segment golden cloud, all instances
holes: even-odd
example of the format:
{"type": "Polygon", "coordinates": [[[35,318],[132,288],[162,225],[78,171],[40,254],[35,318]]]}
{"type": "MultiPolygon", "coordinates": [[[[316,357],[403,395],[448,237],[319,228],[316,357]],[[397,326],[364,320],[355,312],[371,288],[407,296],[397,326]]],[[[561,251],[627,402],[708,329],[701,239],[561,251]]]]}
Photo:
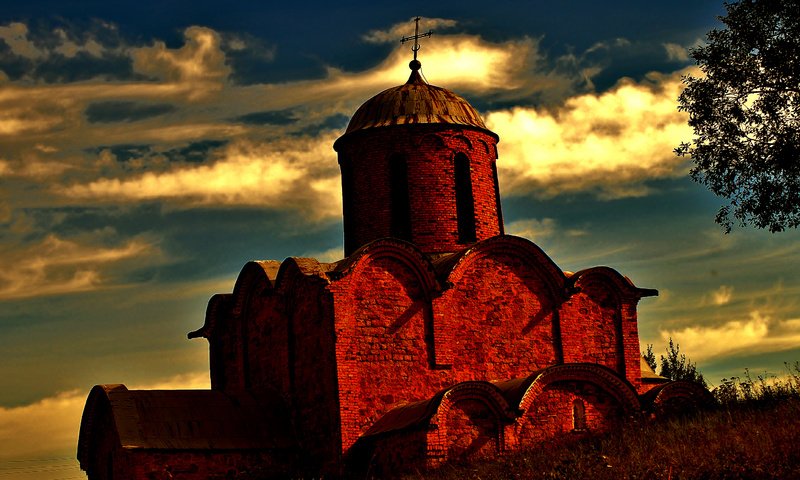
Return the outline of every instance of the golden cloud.
{"type": "Polygon", "coordinates": [[[747,319],[729,321],[715,326],[704,326],[696,325],[674,330],[660,330],[661,341],[667,342],[670,337],[674,340],[692,361],[703,361],[723,356],[744,353],[752,354],[785,350],[796,348],[800,341],[800,319],[776,319],[760,310],[752,310],[747,319]]]}
{"type": "MultiPolygon", "coordinates": [[[[19,466],[18,473],[25,473],[27,464],[37,464],[49,470],[79,470],[73,456],[77,440],[82,413],[87,396],[87,392],[79,390],[71,390],[45,398],[33,403],[16,407],[0,407],[0,459],[14,459],[19,466]],[[58,461],[50,462],[36,459],[54,457],[58,461]],[[22,459],[30,459],[24,465],[22,459]],[[70,453],[70,457],[63,456],[70,453]]],[[[158,380],[149,384],[129,385],[129,389],[157,390],[162,389],[209,389],[210,384],[207,372],[192,372],[158,380]]]]}
{"type": "Polygon", "coordinates": [[[230,73],[230,67],[225,64],[225,56],[220,47],[220,37],[215,31],[205,27],[191,26],[184,31],[185,44],[177,49],[168,49],[163,41],[156,41],[152,46],[133,49],[132,54],[134,71],[169,82],[195,84],[197,88],[194,93],[194,97],[201,97],[208,93],[206,89],[218,90],[230,73]]]}
{"type": "Polygon", "coordinates": [[[528,108],[517,108],[487,113],[486,125],[501,136],[499,168],[505,194],[550,197],[560,194],[595,190],[603,199],[646,195],[650,189],[644,183],[649,180],[682,176],[687,172],[685,161],[674,156],[673,149],[680,141],[692,136],[686,116],[676,110],[676,100],[681,88],[680,71],[670,75],[651,74],[646,81],[638,83],[628,80],[621,81],[616,87],[604,93],[579,95],[568,99],[562,107],[551,110],[528,108]]]}
{"type": "MultiPolygon", "coordinates": [[[[370,43],[399,43],[401,38],[411,36],[414,31],[414,17],[407,21],[395,24],[388,29],[371,31],[363,36],[364,40],[370,43]]],[[[441,28],[451,28],[457,25],[456,20],[441,18],[430,18],[426,17],[420,21],[420,33],[424,33],[441,28]]]]}
{"type": "Polygon", "coordinates": [[[130,178],[106,178],[65,188],[61,193],[74,198],[94,198],[109,201],[118,201],[164,199],[189,205],[243,205],[270,208],[301,210],[312,219],[319,220],[338,217],[341,213],[341,195],[336,158],[331,146],[335,137],[330,133],[319,138],[294,139],[279,141],[269,144],[258,144],[246,141],[237,141],[227,146],[219,159],[213,163],[194,166],[181,165],[161,172],[149,172],[130,178]]]}
{"type": "Polygon", "coordinates": [[[146,258],[148,262],[159,261],[160,253],[156,247],[140,239],[133,239],[118,247],[104,247],[93,244],[62,239],[54,235],[50,235],[37,244],[30,244],[21,249],[5,247],[0,258],[0,299],[5,300],[82,292],[107,287],[104,283],[104,271],[120,262],[146,258]]]}

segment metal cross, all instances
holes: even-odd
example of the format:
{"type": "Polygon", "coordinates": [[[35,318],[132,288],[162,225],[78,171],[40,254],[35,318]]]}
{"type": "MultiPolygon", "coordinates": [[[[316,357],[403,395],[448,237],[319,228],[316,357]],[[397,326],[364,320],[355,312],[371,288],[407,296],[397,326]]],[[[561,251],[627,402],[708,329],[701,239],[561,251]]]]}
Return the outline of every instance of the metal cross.
{"type": "Polygon", "coordinates": [[[414,46],[412,47],[413,55],[414,55],[413,59],[417,61],[417,52],[420,48],[418,41],[420,38],[427,37],[431,36],[433,32],[430,29],[428,32],[420,34],[419,31],[419,25],[420,17],[415,17],[415,36],[404,37],[401,38],[401,44],[402,44],[413,39],[414,41],[414,46]]]}

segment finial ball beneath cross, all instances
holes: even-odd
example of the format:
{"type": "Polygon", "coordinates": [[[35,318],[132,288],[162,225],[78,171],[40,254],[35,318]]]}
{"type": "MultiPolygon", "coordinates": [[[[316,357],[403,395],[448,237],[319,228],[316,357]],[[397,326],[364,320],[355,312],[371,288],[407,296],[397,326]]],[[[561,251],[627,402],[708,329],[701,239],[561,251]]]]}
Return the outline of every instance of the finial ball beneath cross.
{"type": "Polygon", "coordinates": [[[420,70],[421,66],[421,62],[418,60],[414,59],[409,63],[409,67],[412,71],[416,71],[420,70]]]}

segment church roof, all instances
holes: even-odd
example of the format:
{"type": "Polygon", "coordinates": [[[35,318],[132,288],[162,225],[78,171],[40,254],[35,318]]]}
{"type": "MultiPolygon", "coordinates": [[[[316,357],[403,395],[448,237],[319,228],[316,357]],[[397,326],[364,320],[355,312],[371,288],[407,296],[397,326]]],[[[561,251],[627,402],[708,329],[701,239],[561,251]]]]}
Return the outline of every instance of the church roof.
{"type": "Polygon", "coordinates": [[[87,459],[91,437],[99,434],[96,430],[105,422],[100,418],[106,415],[114,429],[122,448],[129,449],[186,450],[211,450],[291,448],[294,444],[291,426],[280,399],[259,399],[247,394],[233,395],[211,390],[129,390],[123,385],[102,385],[94,388],[90,394],[81,427],[79,443],[79,458],[83,464],[87,459]]]}
{"type": "Polygon", "coordinates": [[[418,70],[412,68],[412,73],[405,84],[385,90],[365,102],[353,115],[344,136],[357,131],[386,126],[410,124],[439,124],[460,125],[488,130],[479,114],[465,99],[449,90],[429,84],[423,79],[418,70]]]}

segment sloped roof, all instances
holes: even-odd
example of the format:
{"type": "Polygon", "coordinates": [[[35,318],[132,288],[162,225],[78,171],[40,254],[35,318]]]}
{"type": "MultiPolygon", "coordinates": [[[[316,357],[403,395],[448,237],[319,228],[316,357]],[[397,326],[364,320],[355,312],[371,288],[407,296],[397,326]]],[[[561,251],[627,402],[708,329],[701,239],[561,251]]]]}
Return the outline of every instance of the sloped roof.
{"type": "Polygon", "coordinates": [[[233,395],[211,390],[129,390],[123,385],[102,385],[94,388],[90,394],[83,415],[79,443],[79,457],[92,454],[86,450],[91,443],[88,438],[95,434],[92,427],[97,416],[110,411],[111,423],[115,428],[121,447],[129,449],[188,450],[251,450],[289,448],[295,444],[287,412],[279,398],[255,398],[249,394],[233,395]]]}

